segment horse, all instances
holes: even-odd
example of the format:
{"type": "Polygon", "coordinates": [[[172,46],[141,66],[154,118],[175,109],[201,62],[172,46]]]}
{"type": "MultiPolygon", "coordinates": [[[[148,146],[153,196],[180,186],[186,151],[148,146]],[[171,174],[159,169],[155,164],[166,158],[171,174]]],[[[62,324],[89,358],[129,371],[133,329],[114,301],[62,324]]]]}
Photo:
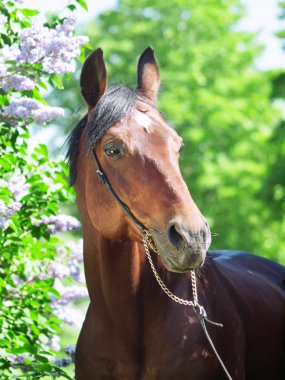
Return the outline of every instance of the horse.
{"type": "Polygon", "coordinates": [[[285,380],[285,268],[275,262],[241,251],[208,251],[211,241],[211,233],[207,221],[194,202],[179,170],[179,155],[183,142],[174,129],[169,126],[156,106],[160,80],[158,65],[152,48],[148,47],[138,61],[137,88],[132,89],[123,85],[107,87],[107,72],[102,50],[98,48],[88,56],[83,65],[80,80],[81,91],[88,107],[88,113],[78,124],[69,137],[67,155],[70,167],[70,183],[75,186],[77,203],[83,226],[84,256],[84,267],[90,303],[77,344],[75,358],[75,375],[77,380],[219,380],[225,379],[244,380],[285,380]]]}

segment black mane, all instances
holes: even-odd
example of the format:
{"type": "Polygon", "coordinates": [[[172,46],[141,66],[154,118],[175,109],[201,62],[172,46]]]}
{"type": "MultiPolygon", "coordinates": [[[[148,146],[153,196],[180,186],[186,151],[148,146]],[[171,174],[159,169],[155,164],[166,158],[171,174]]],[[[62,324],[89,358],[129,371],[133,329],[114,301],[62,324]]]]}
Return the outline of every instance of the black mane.
{"type": "Polygon", "coordinates": [[[136,101],[138,94],[136,90],[135,90],[122,85],[118,86],[111,86],[100,99],[93,110],[92,118],[87,122],[87,115],[82,118],[71,133],[67,140],[67,150],[66,157],[70,167],[70,186],[75,184],[77,173],[77,162],[79,151],[80,138],[85,127],[87,128],[87,150],[89,153],[107,130],[129,114],[136,101]]]}

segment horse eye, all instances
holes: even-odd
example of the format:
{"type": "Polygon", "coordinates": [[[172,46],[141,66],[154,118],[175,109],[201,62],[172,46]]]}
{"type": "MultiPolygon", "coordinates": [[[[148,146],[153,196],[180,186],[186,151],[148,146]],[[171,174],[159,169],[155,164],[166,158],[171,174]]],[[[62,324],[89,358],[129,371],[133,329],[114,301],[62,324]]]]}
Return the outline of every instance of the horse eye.
{"type": "Polygon", "coordinates": [[[117,148],[107,148],[106,150],[105,148],[105,153],[109,156],[114,157],[112,156],[116,156],[120,154],[120,150],[117,148]]]}
{"type": "Polygon", "coordinates": [[[121,147],[118,146],[113,144],[107,144],[107,146],[105,146],[104,151],[107,156],[111,158],[117,158],[122,155],[123,152],[121,147]]]}

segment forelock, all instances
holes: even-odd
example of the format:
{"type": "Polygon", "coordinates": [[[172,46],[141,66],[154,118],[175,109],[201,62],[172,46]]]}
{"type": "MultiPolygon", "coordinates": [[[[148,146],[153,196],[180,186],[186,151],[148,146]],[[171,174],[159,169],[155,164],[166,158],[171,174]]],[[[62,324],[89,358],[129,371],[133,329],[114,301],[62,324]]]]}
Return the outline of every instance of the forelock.
{"type": "Polygon", "coordinates": [[[67,151],[66,156],[70,169],[70,185],[74,185],[76,180],[77,172],[77,162],[79,153],[81,136],[84,129],[87,128],[86,134],[87,138],[86,145],[87,151],[91,151],[108,129],[130,114],[138,97],[140,97],[136,90],[130,88],[122,85],[115,86],[111,86],[100,99],[93,110],[90,118],[88,119],[86,115],[77,125],[71,133],[67,140],[67,151]]]}
{"type": "Polygon", "coordinates": [[[103,95],[98,102],[92,113],[92,117],[88,120],[87,129],[87,148],[89,152],[92,149],[109,128],[113,126],[121,120],[129,115],[134,106],[137,99],[137,91],[125,86],[112,86],[103,95]]]}

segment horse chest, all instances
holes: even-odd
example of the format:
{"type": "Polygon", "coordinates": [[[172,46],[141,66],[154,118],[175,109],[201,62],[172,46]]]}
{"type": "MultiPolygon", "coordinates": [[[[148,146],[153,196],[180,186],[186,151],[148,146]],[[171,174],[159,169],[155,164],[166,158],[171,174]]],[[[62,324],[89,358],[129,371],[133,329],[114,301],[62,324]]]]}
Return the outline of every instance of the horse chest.
{"type": "Polygon", "coordinates": [[[77,349],[82,352],[82,365],[77,367],[85,368],[85,373],[81,376],[78,371],[76,379],[81,380],[104,380],[171,380],[175,379],[184,380],[219,380],[223,378],[219,364],[207,342],[196,316],[187,310],[183,316],[183,310],[179,313],[174,312],[162,313],[157,313],[156,317],[151,312],[143,322],[144,327],[135,334],[129,326],[128,331],[124,329],[124,322],[122,321],[122,329],[100,328],[100,335],[94,332],[93,339],[90,335],[90,325],[84,329],[87,335],[84,346],[79,343],[77,349]],[[85,346],[89,338],[90,347],[85,346]]]}
{"type": "Polygon", "coordinates": [[[171,380],[175,379],[184,380],[201,380],[206,378],[210,380],[220,379],[221,374],[218,363],[202,332],[200,324],[196,316],[191,312],[184,315],[178,314],[176,317],[170,313],[168,317],[164,316],[164,323],[160,327],[154,326],[149,328],[145,333],[146,338],[144,344],[144,360],[140,380],[171,380]]]}

